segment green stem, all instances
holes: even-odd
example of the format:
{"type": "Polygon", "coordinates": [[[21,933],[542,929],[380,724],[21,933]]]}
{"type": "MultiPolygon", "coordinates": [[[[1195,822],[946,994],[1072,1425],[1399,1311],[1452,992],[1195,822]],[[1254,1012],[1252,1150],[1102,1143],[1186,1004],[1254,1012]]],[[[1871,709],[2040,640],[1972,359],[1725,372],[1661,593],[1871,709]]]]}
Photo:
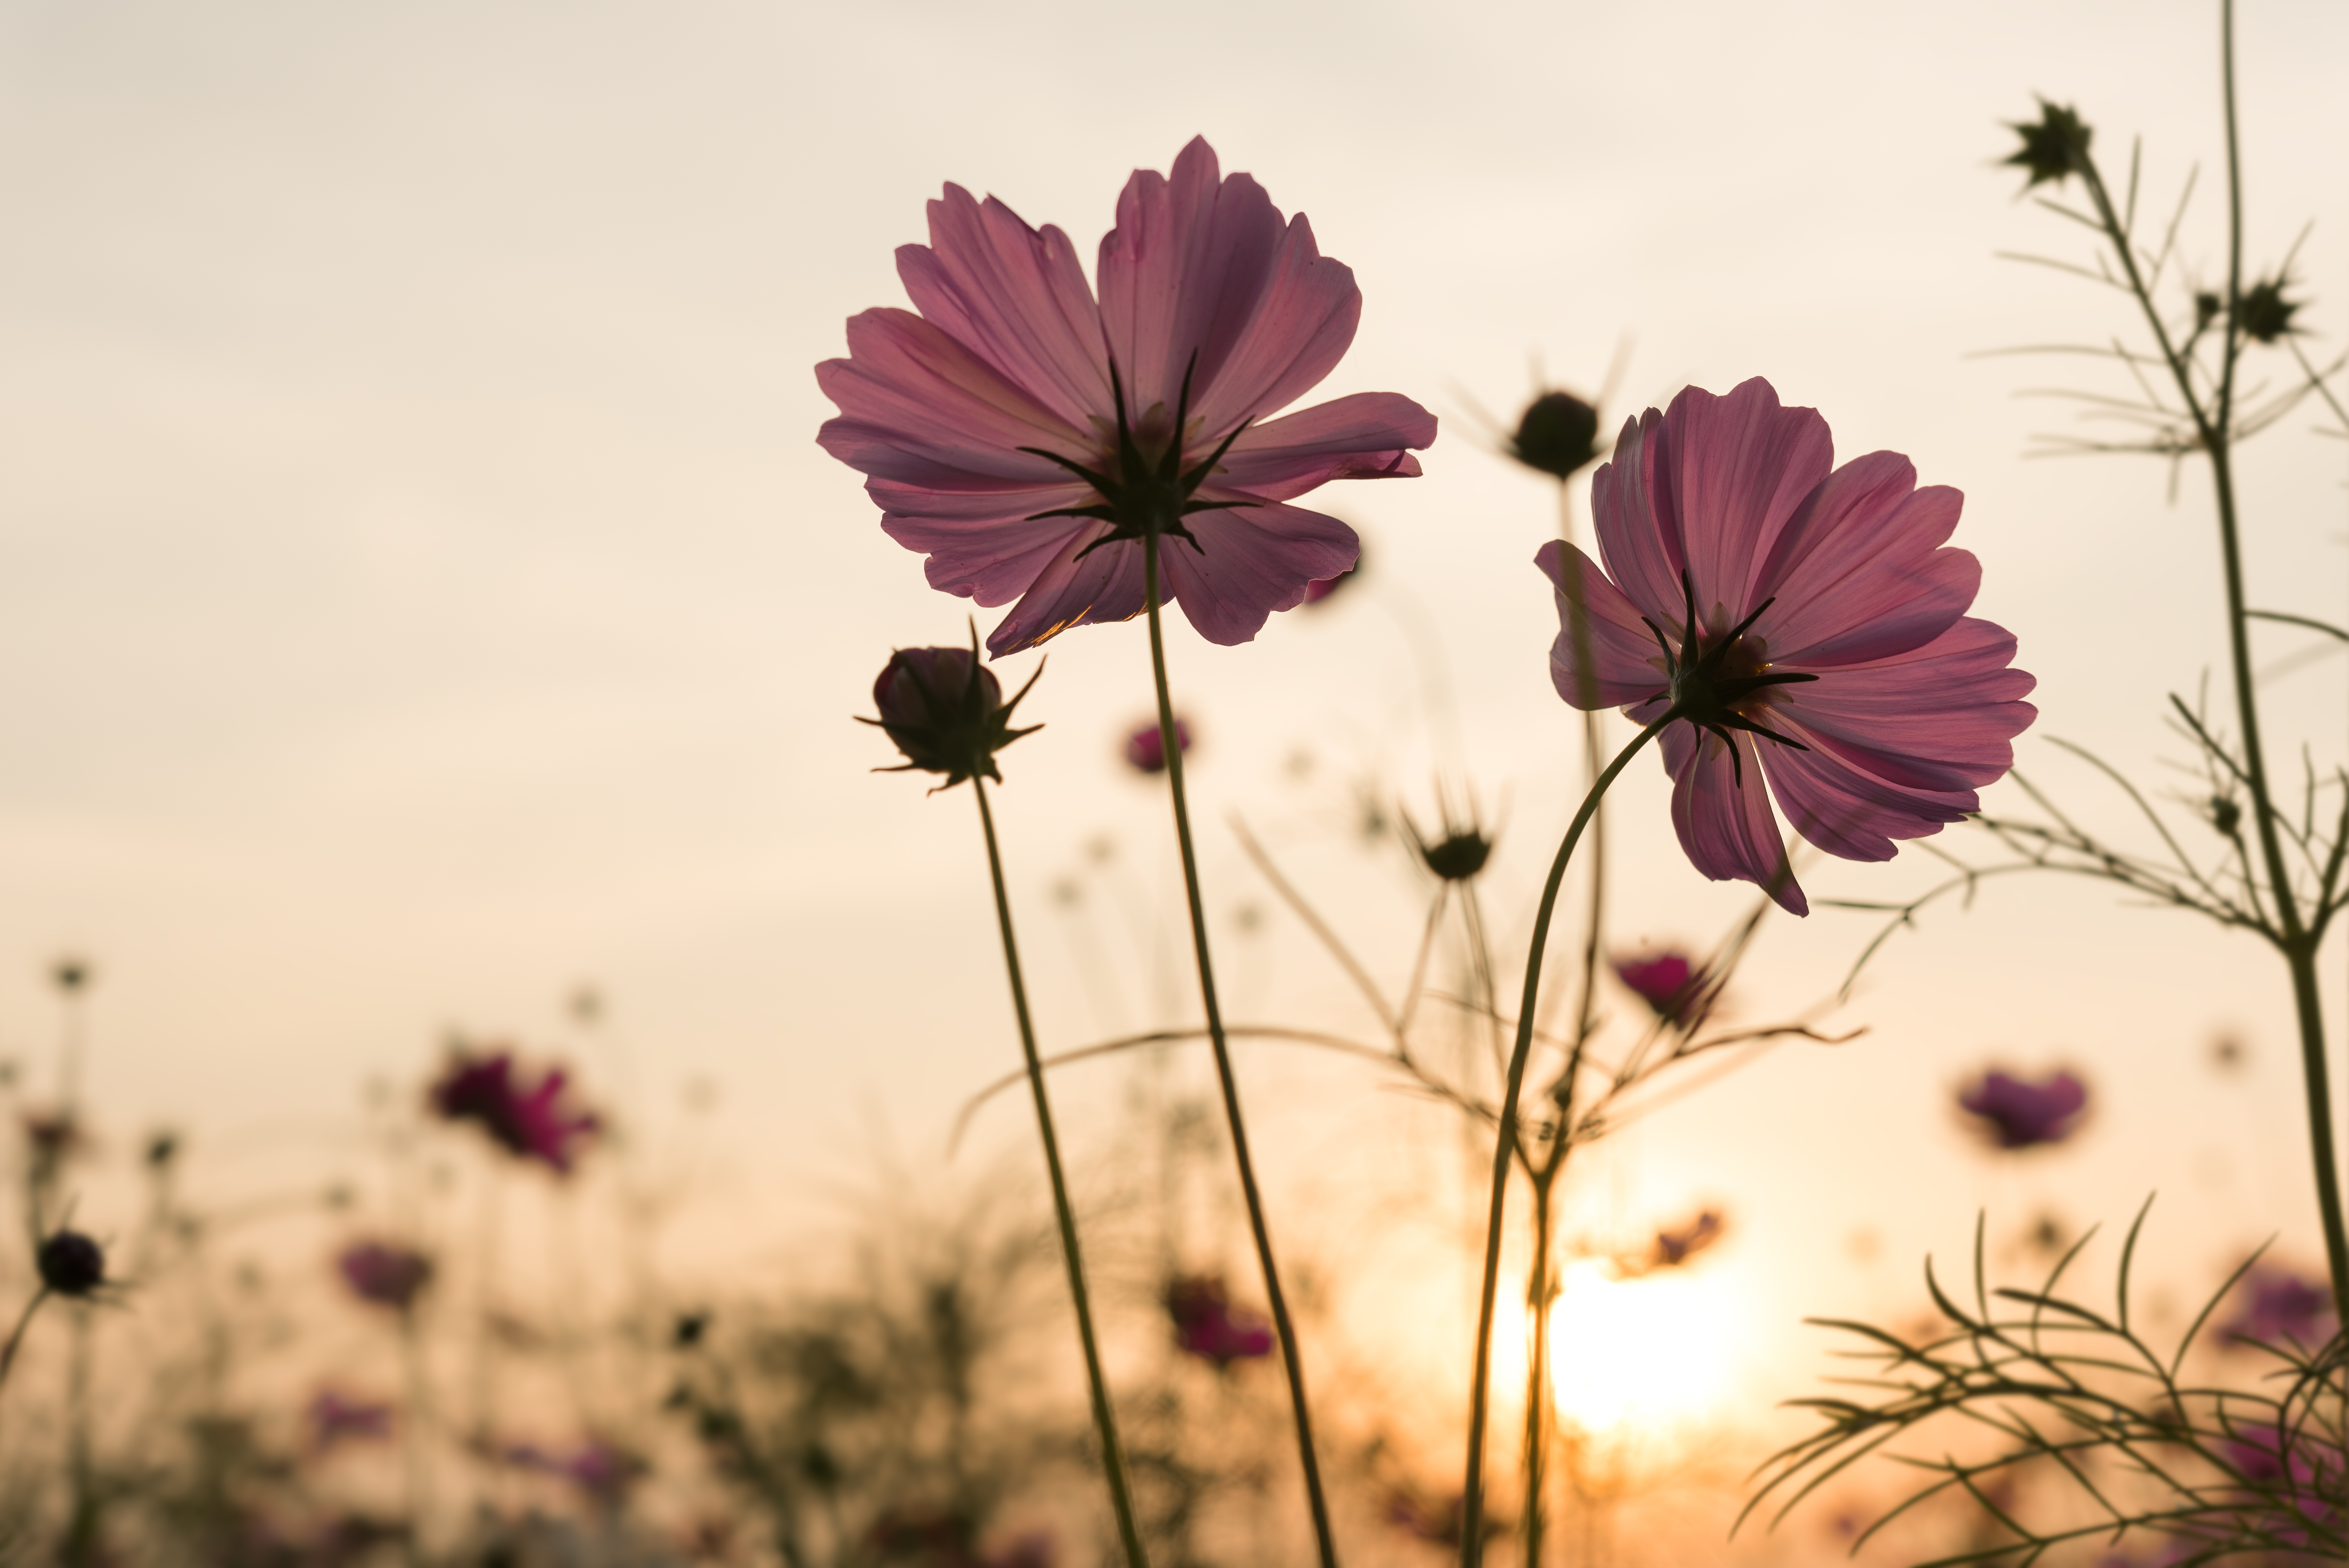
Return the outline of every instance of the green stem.
{"type": "Polygon", "coordinates": [[[1159,535],[1143,538],[1145,603],[1157,707],[1206,1021],[1246,1207],[1287,1376],[1301,1463],[1321,1568],[1337,1568],[1334,1537],[1318,1461],[1299,1346],[1278,1275],[1263,1203],[1250,1155],[1235,1075],[1219,1007],[1185,789],[1183,765],[1167,676],[1160,601],[1159,535]]]}
{"type": "Polygon", "coordinates": [[[1561,884],[1572,853],[1607,789],[1631,758],[1679,716],[1677,709],[1670,709],[1634,738],[1596,779],[1568,829],[1547,880],[1533,931],[1496,1138],[1475,1347],[1465,1469],[1462,1554],[1463,1568],[1477,1568],[1482,1561],[1484,1512],[1482,1485],[1485,1434],[1488,1414],[1491,1344],[1508,1179],[1520,1092],[1532,1042],[1544,953],[1561,884]]]}
{"type": "Polygon", "coordinates": [[[1531,1344],[1527,1376],[1524,1464],[1524,1568],[1539,1568],[1543,1553],[1546,1521],[1547,1463],[1553,1405],[1551,1395],[1549,1305],[1555,1294],[1550,1282],[1551,1228],[1552,1169],[1534,1178],[1535,1253],[1527,1297],[1531,1344]]]}
{"type": "Polygon", "coordinates": [[[2264,757],[2251,660],[2238,509],[2231,468],[2231,426],[2236,369],[2244,341],[2238,324],[2241,294],[2242,201],[2235,73],[2232,0],[2221,0],[2222,88],[2228,166],[2229,272],[2220,367],[2212,405],[2207,411],[2194,383],[2192,364],[2169,335],[2137,263],[2133,243],[2093,162],[2083,171],[2084,181],[2132,294],[2139,304],[2211,464],[2226,599],[2231,683],[2241,731],[2241,765],[2275,918],[2266,932],[2292,971],[2318,1200],[2336,1310],[2349,1323],[2349,1222],[2344,1217],[2334,1143],[2321,999],[2315,974],[2314,933],[2303,920],[2284,854],[2264,757]]]}
{"type": "Polygon", "coordinates": [[[45,1285],[34,1292],[0,1351],[0,1383],[4,1383],[12,1367],[22,1341],[37,1310],[48,1298],[52,1292],[45,1285]]]}
{"type": "Polygon", "coordinates": [[[1078,1237],[1019,957],[997,834],[983,778],[974,774],[971,780],[982,823],[1008,976],[1053,1197],[1054,1206],[1088,1377],[1093,1418],[1102,1449],[1103,1466],[1129,1568],[1148,1568],[1127,1480],[1123,1452],[1098,1346],[1078,1237]]]}

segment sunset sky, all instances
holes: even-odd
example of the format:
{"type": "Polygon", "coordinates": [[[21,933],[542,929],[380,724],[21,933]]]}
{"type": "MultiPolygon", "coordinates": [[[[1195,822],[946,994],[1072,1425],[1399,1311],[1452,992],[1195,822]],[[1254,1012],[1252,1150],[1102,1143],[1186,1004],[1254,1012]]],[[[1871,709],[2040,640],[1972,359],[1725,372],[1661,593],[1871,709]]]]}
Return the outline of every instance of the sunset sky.
{"type": "MultiPolygon", "coordinates": [[[[931,1172],[963,1099],[1017,1062],[968,792],[926,798],[854,716],[891,646],[964,639],[968,603],[936,593],[813,431],[831,410],[811,376],[857,310],[905,302],[891,261],[947,180],[1066,229],[1089,257],[1125,178],[1202,133],[1356,272],[1366,302],[1355,349],[1318,395],[1401,390],[1444,418],[1423,479],[1324,491],[1372,552],[1361,586],[1235,650],[1175,634],[1174,681],[1202,735],[1194,787],[1237,1011],[1359,1028],[1365,1016],[1285,916],[1243,935],[1238,912],[1272,907],[1222,824],[1242,811],[1387,975],[1407,962],[1422,896],[1398,859],[1350,842],[1358,785],[1431,813],[1438,774],[1506,816],[1491,905],[1514,944],[1575,789],[1579,731],[1547,684],[1554,610],[1530,556],[1557,526],[1553,487],[1496,457],[1475,408],[1513,416],[1540,374],[1590,394],[1627,345],[1606,428],[1679,388],[1764,377],[1831,423],[1840,457],[1890,447],[1968,498],[1957,541],[1985,562],[1979,613],[2016,631],[2044,717],[2018,757],[2087,819],[2119,827],[2118,801],[2047,738],[2089,744],[2156,792],[2184,789],[2160,707],[2221,657],[2208,486],[2147,459],[2025,459],[2033,433],[2075,428],[2029,387],[2120,387],[2102,365],[1982,356],[1988,349],[2135,333],[2121,297],[1996,252],[2086,259],[2089,236],[2023,201],[2003,159],[2037,92],[2080,106],[2111,169],[2144,133],[2146,205],[2164,211],[2199,160],[2182,253],[2199,278],[2222,265],[2215,8],[2206,4],[1289,5],[429,4],[5,5],[0,24],[0,1050],[47,1074],[49,957],[73,950],[98,965],[90,1097],[119,1138],[168,1119],[222,1152],[266,1135],[332,1148],[369,1076],[415,1081],[450,1026],[575,1053],[561,1003],[583,981],[605,994],[635,1075],[590,1057],[585,1085],[670,1130],[693,1084],[717,1088],[712,1138],[778,1228],[888,1147],[931,1172]]],[[[1820,1008],[1873,927],[1835,912],[1770,926],[1738,988],[1744,1013],[1871,1030],[1834,1053],[1791,1046],[1641,1133],[1632,1206],[1724,1197],[1746,1222],[1734,1254],[1771,1321],[1902,1296],[1917,1253],[1963,1237],[1977,1204],[2116,1221],[2159,1187],[2178,1279],[2200,1284],[2238,1241],[2314,1238],[2280,965],[2249,944],[2090,885],[2014,880],[1896,940],[1848,1006],[1820,1008]],[[2101,1098],[2080,1147],[2022,1172],[1991,1173],[1949,1115],[1948,1086],[1990,1058],[2082,1064],[2101,1098]],[[2206,1053],[2230,1029],[2251,1047],[2245,1075],[2214,1079],[2206,1053]],[[1883,1238],[1877,1285],[1851,1274],[1855,1231],[1883,1238]]],[[[999,799],[1050,1048],[1185,1015],[1189,993],[1134,953],[1174,911],[1164,803],[1115,757],[1149,703],[1140,624],[1079,630],[1054,642],[999,799]],[[1050,890],[1076,874],[1155,913],[1072,941],[1050,890]]],[[[2349,8],[2247,3],[2240,22],[2251,265],[2271,266],[2313,220],[2296,264],[2319,348],[2342,330],[2349,8]]],[[[2345,612],[2344,445],[2312,438],[2313,413],[2286,419],[2243,459],[2255,603],[2338,621],[2345,612]]],[[[1325,1193],[1441,1122],[1369,1070],[1246,1049],[1243,1069],[1288,1190],[1325,1193]]],[[[1639,763],[1612,809],[1622,938],[1703,942],[1746,908],[1747,889],[1703,883],[1671,841],[1661,769],[1639,763]]],[[[2275,755],[2340,760],[2349,672],[2333,658],[2274,676],[2275,755]]],[[[1932,875],[1913,850],[1889,868],[1827,864],[1806,874],[1815,897],[1891,897],[1932,875]]],[[[1110,1124],[1113,1068],[1068,1078],[1080,1145],[1110,1124]]],[[[1027,1135],[1009,1099],[980,1119],[982,1146],[1027,1135]]]]}

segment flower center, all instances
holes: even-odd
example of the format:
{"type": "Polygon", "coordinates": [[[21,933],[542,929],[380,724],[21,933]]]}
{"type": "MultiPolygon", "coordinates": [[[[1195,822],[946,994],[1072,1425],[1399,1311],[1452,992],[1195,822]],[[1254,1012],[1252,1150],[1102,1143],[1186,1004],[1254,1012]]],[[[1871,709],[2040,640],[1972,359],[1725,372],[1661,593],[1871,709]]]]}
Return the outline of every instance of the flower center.
{"type": "Polygon", "coordinates": [[[1163,535],[1183,539],[1203,554],[1204,551],[1182,521],[1198,511],[1235,509],[1256,504],[1248,501],[1200,501],[1192,498],[1247,427],[1246,422],[1225,436],[1205,460],[1186,466],[1182,460],[1191,430],[1187,402],[1197,356],[1195,350],[1186,367],[1172,426],[1159,427],[1164,406],[1155,405],[1143,416],[1141,430],[1129,417],[1122,379],[1114,359],[1109,364],[1117,414],[1113,439],[1092,467],[1065,455],[1030,446],[1018,449],[1052,462],[1091,484],[1101,499],[1096,502],[1033,513],[1027,521],[1061,516],[1092,518],[1110,522],[1111,530],[1084,546],[1078,558],[1102,545],[1122,540],[1154,540],[1163,535]],[[1164,446],[1152,452],[1144,445],[1156,446],[1163,430],[1164,446]]]}
{"type": "Polygon", "coordinates": [[[1721,739],[1729,748],[1738,780],[1742,785],[1742,763],[1730,732],[1742,729],[1796,749],[1809,749],[1802,743],[1756,722],[1754,716],[1766,709],[1771,687],[1816,680],[1816,674],[1771,671],[1764,638],[1748,638],[1746,633],[1775,600],[1766,600],[1726,634],[1708,638],[1701,633],[1691,576],[1683,570],[1682,576],[1687,616],[1677,653],[1661,627],[1642,617],[1663,651],[1670,707],[1668,717],[1682,719],[1721,739]]]}

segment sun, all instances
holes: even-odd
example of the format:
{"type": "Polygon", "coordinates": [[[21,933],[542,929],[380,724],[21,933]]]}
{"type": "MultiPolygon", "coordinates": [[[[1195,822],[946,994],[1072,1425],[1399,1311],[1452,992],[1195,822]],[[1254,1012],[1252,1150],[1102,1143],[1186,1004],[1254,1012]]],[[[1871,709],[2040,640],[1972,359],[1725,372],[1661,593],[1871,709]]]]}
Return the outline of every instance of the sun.
{"type": "Polygon", "coordinates": [[[1728,1394],[1740,1316],[1730,1270],[1665,1270],[1635,1278],[1619,1278],[1597,1260],[1568,1264],[1560,1295],[1551,1310],[1553,1399],[1561,1419],[1595,1435],[1628,1427],[1666,1427],[1701,1419],[1715,1408],[1728,1394]]]}

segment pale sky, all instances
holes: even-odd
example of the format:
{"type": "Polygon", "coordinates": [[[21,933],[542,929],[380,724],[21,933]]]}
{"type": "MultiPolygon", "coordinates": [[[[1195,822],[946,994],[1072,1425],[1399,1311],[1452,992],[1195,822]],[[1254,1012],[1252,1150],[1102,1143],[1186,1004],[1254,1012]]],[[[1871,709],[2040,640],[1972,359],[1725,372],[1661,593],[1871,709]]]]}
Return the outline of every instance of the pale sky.
{"type": "MultiPolygon", "coordinates": [[[[1980,613],[2016,631],[2044,717],[2019,756],[2093,820],[2117,825],[2116,802],[2044,744],[2063,734],[2163,789],[2160,705],[2220,656],[2208,490],[2190,468],[2174,505],[2152,460],[2024,460],[2027,438],[2072,417],[2020,387],[2114,384],[2099,366],[1973,356],[2004,346],[2133,332],[2120,299],[1997,251],[2086,258],[2088,236],[2019,201],[2007,130],[2041,92],[2080,106],[2113,170],[2142,130],[2149,207],[2204,165],[2183,253],[2207,277],[2220,265],[2215,7],[2201,4],[1524,5],[399,5],[8,4],[0,15],[0,1050],[40,1062],[53,1025],[40,967],[69,948],[100,967],[91,1095],[119,1135],[168,1118],[221,1146],[291,1122],[332,1140],[370,1074],[413,1079],[450,1025],[552,1047],[571,985],[606,991],[657,1122],[695,1078],[721,1087],[715,1136],[774,1209],[868,1156],[874,1126],[927,1161],[962,1097],[1017,1063],[968,799],[865,770],[892,758],[854,716],[892,645],[961,639],[968,605],[936,593],[813,431],[831,410],[810,374],[856,310],[904,302],[891,260],[947,180],[1066,229],[1089,256],[1125,177],[1202,133],[1356,271],[1366,300],[1356,348],[1319,393],[1403,391],[1444,418],[1423,480],[1323,491],[1376,552],[1359,592],[1230,651],[1175,635],[1174,679],[1204,737],[1195,774],[1213,906],[1266,905],[1221,821],[1245,810],[1392,975],[1419,919],[1408,877],[1342,846],[1349,789],[1365,777],[1425,808],[1438,767],[1508,811],[1495,921],[1516,942],[1573,789],[1578,732],[1547,682],[1553,608],[1529,558],[1556,525],[1551,487],[1495,458],[1468,403],[1514,414],[1534,364],[1588,392],[1631,345],[1608,427],[1691,382],[1719,390],[1756,373],[1828,418],[1843,457],[1889,446],[1969,498],[1957,541],[1985,562],[1980,613]],[[1413,629],[1432,627],[1454,720],[1433,722],[1413,629]]],[[[1744,1244],[1778,1317],[1865,1305],[1837,1249],[1855,1226],[1880,1231],[1894,1268],[1966,1233],[1978,1202],[2122,1219],[2153,1186],[2176,1203],[2175,1269],[2199,1282],[2223,1251],[2213,1224],[2312,1234],[2279,966],[2247,944],[2091,886],[2015,882],[1897,942],[1837,1024],[1873,1031],[1832,1057],[1793,1048],[1658,1120],[1640,1156],[1656,1202],[1723,1192],[1751,1217],[1744,1244]],[[1945,1087],[1989,1057],[2084,1064],[2104,1095],[2093,1133],[2034,1175],[1987,1177],[1944,1111],[1945,1087]],[[2214,1089],[2201,1054],[2222,1027],[2251,1041],[2251,1075],[2214,1089]]],[[[1122,925],[1112,982],[1086,981],[1048,892],[1105,835],[1134,899],[1166,893],[1164,807],[1114,761],[1115,739],[1149,705],[1140,625],[1083,629],[1055,641],[999,801],[1049,1046],[1161,1016],[1122,925]]],[[[2319,345],[2342,330],[2349,10],[2247,3],[2240,26],[2252,264],[2271,264],[2313,218],[2298,263],[2319,345]]],[[[2244,458],[2255,595],[2279,610],[2344,614],[2343,452],[2295,416],[2244,458]]],[[[1247,1052],[1265,1139],[1340,1172],[1413,1116],[1373,1074],[1247,1052]]],[[[1743,910],[1744,891],[1702,883],[1671,841],[1661,769],[1636,764],[1615,810],[1624,935],[1701,940],[1743,910]]],[[[1854,915],[1771,927],[1739,989],[1755,1017],[1793,1015],[1829,992],[1868,931],[1854,915]]],[[[1336,976],[1280,919],[1229,953],[1237,1009],[1359,1025],[1336,976]]],[[[2276,679],[2277,753],[2339,759],[2349,685],[2337,660],[2276,679]]],[[[1912,851],[1891,867],[1821,866],[1813,896],[1881,897],[1929,875],[1912,851]]],[[[1071,1078],[1078,1134],[1112,1102],[1071,1078]]],[[[1011,1104],[982,1121],[982,1140],[1026,1135],[1011,1104]]]]}

